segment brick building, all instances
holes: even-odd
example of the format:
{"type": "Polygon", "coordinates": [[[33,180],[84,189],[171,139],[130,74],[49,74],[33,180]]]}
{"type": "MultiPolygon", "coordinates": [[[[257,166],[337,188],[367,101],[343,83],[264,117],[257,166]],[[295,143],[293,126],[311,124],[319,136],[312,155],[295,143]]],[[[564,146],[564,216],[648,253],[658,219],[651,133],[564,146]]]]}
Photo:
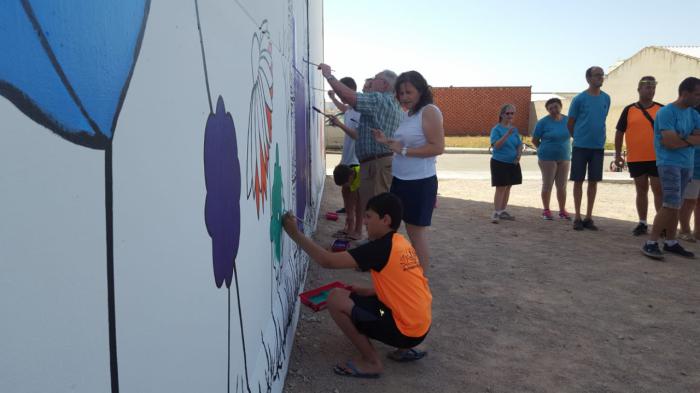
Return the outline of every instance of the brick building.
{"type": "Polygon", "coordinates": [[[523,135],[528,133],[531,99],[531,86],[518,86],[514,87],[433,87],[434,102],[443,112],[445,133],[447,136],[480,135],[489,135],[491,128],[497,123],[499,110],[503,103],[513,103],[516,107],[515,125],[523,135]]]}

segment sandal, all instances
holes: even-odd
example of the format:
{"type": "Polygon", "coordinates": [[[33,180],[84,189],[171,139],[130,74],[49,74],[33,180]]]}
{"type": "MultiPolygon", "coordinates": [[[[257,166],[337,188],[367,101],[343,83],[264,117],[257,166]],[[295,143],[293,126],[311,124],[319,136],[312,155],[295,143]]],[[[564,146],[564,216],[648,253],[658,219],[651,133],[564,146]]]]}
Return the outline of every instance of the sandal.
{"type": "Polygon", "coordinates": [[[332,234],[333,239],[334,238],[344,239],[346,238],[348,234],[343,230],[339,230],[332,234]]]}
{"type": "Polygon", "coordinates": [[[333,368],[333,372],[338,375],[343,376],[358,378],[364,378],[375,379],[380,377],[380,373],[366,373],[359,370],[352,360],[349,360],[343,365],[336,364],[333,368]]]}
{"type": "Polygon", "coordinates": [[[399,362],[406,362],[415,361],[421,359],[427,355],[427,351],[423,351],[412,348],[406,350],[402,349],[398,349],[387,354],[387,357],[392,360],[399,362]]]}

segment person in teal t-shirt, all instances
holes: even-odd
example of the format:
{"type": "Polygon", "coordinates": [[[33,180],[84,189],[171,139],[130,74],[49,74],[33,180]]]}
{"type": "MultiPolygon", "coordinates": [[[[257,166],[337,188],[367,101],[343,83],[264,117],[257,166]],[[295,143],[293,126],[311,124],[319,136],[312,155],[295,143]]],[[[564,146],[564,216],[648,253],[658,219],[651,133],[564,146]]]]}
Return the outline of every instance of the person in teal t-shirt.
{"type": "Polygon", "coordinates": [[[666,232],[663,251],[689,258],[694,258],[694,254],[684,249],[676,239],[676,232],[678,224],[679,212],[682,202],[682,197],[692,176],[694,161],[695,146],[700,145],[700,117],[693,107],[700,105],[700,79],[693,77],[688,77],[679,85],[679,96],[677,100],[659,110],[654,123],[655,147],[657,166],[662,187],[662,207],[655,217],[649,239],[642,247],[642,253],[650,258],[661,259],[665,257],[657,244],[662,231],[666,232]]]}
{"type": "Polygon", "coordinates": [[[514,220],[514,217],[505,210],[508,202],[511,185],[522,184],[522,174],[519,162],[522,152],[522,141],[517,129],[512,125],[516,109],[513,104],[506,104],[501,107],[499,115],[499,123],[492,128],[490,136],[492,155],[490,163],[492,186],[496,188],[494,202],[494,211],[491,219],[493,223],[497,223],[501,220],[514,220]]]}
{"type": "MultiPolygon", "coordinates": [[[[700,204],[698,204],[698,198],[700,198],[700,146],[695,146],[694,157],[694,162],[692,180],[688,185],[683,195],[684,200],[679,213],[680,232],[678,236],[679,239],[695,243],[700,239],[700,204]],[[693,233],[691,233],[690,224],[690,218],[694,211],[695,215],[693,233]]],[[[697,115],[696,119],[698,123],[695,128],[700,130],[700,106],[696,106],[695,109],[697,115]]]]}
{"type": "Polygon", "coordinates": [[[550,203],[552,187],[556,183],[560,219],[571,219],[565,208],[566,202],[566,182],[570,167],[571,151],[570,136],[567,126],[567,117],[561,114],[562,104],[560,98],[551,98],[544,104],[549,114],[537,122],[532,138],[533,143],[537,146],[538,162],[543,177],[541,196],[543,204],[542,218],[546,220],[552,220],[552,214],[550,210],[550,203]]]}
{"type": "Polygon", "coordinates": [[[597,182],[602,180],[605,140],[606,136],[605,123],[610,107],[610,97],[601,90],[605,75],[602,68],[594,66],[586,70],[586,79],[589,87],[574,98],[569,109],[567,126],[573,138],[570,179],[574,182],[574,190],[575,217],[573,228],[580,231],[584,229],[597,230],[592,219],[592,212],[597,191],[597,182]],[[585,219],[581,219],[581,207],[583,182],[586,177],[586,171],[588,171],[587,209],[585,219]]]}

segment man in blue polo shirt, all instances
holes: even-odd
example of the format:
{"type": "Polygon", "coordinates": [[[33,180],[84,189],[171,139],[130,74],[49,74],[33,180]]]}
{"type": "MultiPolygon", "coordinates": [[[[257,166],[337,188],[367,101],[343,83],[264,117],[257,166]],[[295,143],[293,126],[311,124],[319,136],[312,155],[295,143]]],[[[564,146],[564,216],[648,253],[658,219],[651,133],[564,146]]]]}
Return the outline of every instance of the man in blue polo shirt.
{"type": "Polygon", "coordinates": [[[605,122],[610,108],[610,96],[601,90],[605,75],[602,68],[595,66],[586,70],[586,78],[589,88],[579,94],[573,99],[568,112],[568,128],[573,140],[571,163],[570,180],[574,181],[574,190],[575,217],[573,228],[580,231],[584,229],[597,230],[592,219],[592,213],[597,191],[597,182],[602,180],[604,149],[606,134],[605,122]],[[581,207],[583,182],[586,177],[586,171],[588,171],[587,207],[585,219],[581,218],[581,207]]]}
{"type": "Polygon", "coordinates": [[[700,79],[693,77],[688,77],[679,85],[679,96],[677,100],[660,109],[657,113],[654,125],[654,142],[657,166],[662,187],[662,193],[663,203],[662,208],[656,215],[649,240],[642,246],[642,253],[650,258],[663,259],[663,254],[658,245],[658,241],[662,230],[667,231],[663,251],[689,258],[694,258],[694,254],[684,249],[676,239],[676,234],[679,216],[679,209],[682,203],[682,196],[692,176],[694,161],[695,145],[700,145],[700,115],[692,108],[700,103],[700,79]]]}

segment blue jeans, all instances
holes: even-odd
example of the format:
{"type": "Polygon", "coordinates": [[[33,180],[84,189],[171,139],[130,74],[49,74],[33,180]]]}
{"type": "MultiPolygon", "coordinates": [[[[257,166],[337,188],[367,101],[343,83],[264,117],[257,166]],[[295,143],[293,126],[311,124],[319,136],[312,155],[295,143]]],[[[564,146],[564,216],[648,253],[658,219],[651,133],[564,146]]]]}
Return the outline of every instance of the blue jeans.
{"type": "Polygon", "coordinates": [[[662,186],[663,206],[664,207],[675,209],[680,209],[683,199],[683,194],[691,179],[693,170],[692,168],[683,168],[675,166],[658,166],[659,178],[662,186]]]}

